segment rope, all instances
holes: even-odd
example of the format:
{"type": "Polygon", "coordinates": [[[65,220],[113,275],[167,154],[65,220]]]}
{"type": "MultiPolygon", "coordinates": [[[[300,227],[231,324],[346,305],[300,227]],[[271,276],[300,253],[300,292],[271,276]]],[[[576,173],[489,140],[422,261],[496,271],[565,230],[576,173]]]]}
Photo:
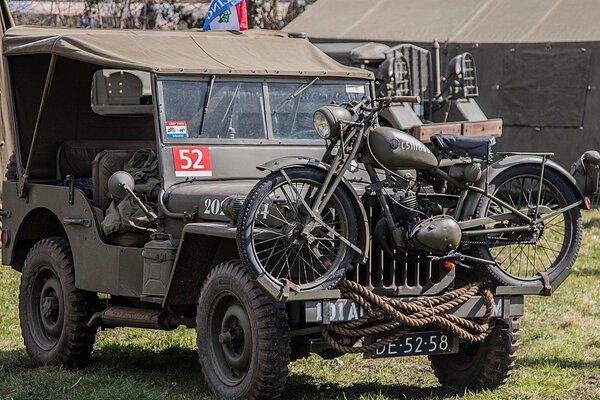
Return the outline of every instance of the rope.
{"type": "Polygon", "coordinates": [[[321,333],[326,342],[335,350],[346,353],[372,352],[389,344],[408,332],[426,326],[433,326],[457,334],[461,340],[469,342],[481,342],[486,338],[492,327],[491,319],[494,309],[494,301],[492,292],[482,283],[474,283],[451,291],[438,296],[433,296],[406,302],[378,295],[354,281],[343,280],[336,285],[341,291],[343,298],[352,300],[365,310],[365,315],[356,320],[321,326],[321,333]],[[484,299],[486,307],[485,315],[477,322],[448,313],[452,309],[464,303],[469,299],[480,293],[484,299]],[[385,335],[380,341],[370,344],[356,347],[342,344],[349,341],[353,343],[360,338],[369,335],[385,335]]]}

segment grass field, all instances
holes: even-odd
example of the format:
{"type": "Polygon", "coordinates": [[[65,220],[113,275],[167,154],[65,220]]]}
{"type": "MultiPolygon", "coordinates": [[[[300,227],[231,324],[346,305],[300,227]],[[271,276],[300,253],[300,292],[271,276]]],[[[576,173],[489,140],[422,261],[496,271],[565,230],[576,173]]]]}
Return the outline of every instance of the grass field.
{"type": "MultiPolygon", "coordinates": [[[[379,361],[363,360],[358,356],[348,355],[335,360],[325,361],[316,356],[293,363],[283,399],[359,399],[370,400],[424,398],[480,399],[600,399],[600,264],[600,212],[585,213],[585,229],[584,244],[574,272],[552,298],[529,298],[526,303],[526,314],[521,323],[521,348],[518,355],[516,370],[506,386],[492,392],[455,392],[438,384],[425,357],[379,361]]],[[[33,368],[25,353],[20,336],[17,305],[19,275],[6,267],[0,270],[0,399],[202,399],[211,397],[202,382],[195,352],[195,336],[193,330],[178,329],[173,332],[161,332],[132,329],[118,329],[99,332],[91,363],[86,369],[74,371],[52,367],[33,368]]]]}

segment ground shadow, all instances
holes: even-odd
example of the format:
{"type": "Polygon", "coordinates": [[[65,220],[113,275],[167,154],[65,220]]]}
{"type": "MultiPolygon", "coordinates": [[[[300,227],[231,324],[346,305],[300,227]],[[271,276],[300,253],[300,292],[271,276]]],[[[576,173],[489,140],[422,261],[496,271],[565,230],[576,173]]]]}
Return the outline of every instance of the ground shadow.
{"type": "Polygon", "coordinates": [[[595,266],[583,267],[578,266],[576,271],[574,273],[575,276],[584,277],[591,277],[600,276],[600,268],[599,266],[595,266]]]}
{"type": "Polygon", "coordinates": [[[592,218],[588,220],[586,220],[583,222],[583,226],[585,230],[595,228],[600,228],[600,218],[592,218]]]}
{"type": "Polygon", "coordinates": [[[585,370],[591,368],[600,368],[600,360],[592,361],[582,361],[553,357],[533,357],[523,356],[517,358],[516,362],[517,366],[530,367],[535,368],[547,365],[549,365],[563,369],[580,369],[585,370]]]}
{"type": "MultiPolygon", "coordinates": [[[[212,398],[202,380],[196,352],[192,349],[175,346],[158,351],[133,345],[117,344],[107,345],[95,351],[91,360],[85,369],[75,372],[101,382],[117,371],[122,378],[135,385],[154,385],[162,389],[168,381],[175,380],[186,385],[178,391],[200,394],[202,399],[212,398]]],[[[297,400],[318,398],[323,399],[354,399],[374,397],[381,395],[391,398],[414,399],[439,399],[459,395],[464,395],[464,391],[438,385],[424,386],[414,386],[402,384],[384,384],[374,381],[370,376],[368,381],[342,386],[334,382],[315,382],[315,377],[305,374],[292,374],[288,379],[283,398],[287,400],[297,400]]],[[[33,365],[23,350],[0,351],[0,374],[12,375],[12,379],[27,381],[33,375],[45,374],[44,369],[33,365]]],[[[546,365],[569,369],[587,370],[591,368],[600,368],[600,361],[580,361],[562,358],[531,357],[523,356],[517,358],[517,367],[537,368],[546,365]]],[[[56,369],[48,368],[47,374],[56,373],[56,369]]]]}
{"type": "Polygon", "coordinates": [[[442,399],[454,395],[460,395],[464,394],[464,390],[458,391],[452,388],[438,385],[437,386],[425,387],[412,386],[401,384],[383,384],[375,382],[371,382],[357,383],[350,386],[339,386],[334,384],[318,385],[312,383],[313,377],[308,375],[301,374],[291,375],[288,380],[283,397],[287,399],[291,399],[298,400],[306,398],[304,393],[319,393],[319,398],[324,399],[354,399],[374,397],[381,395],[395,399],[442,399]]]}
{"type": "MultiPolygon", "coordinates": [[[[191,392],[200,393],[202,398],[212,398],[202,380],[196,352],[188,348],[172,347],[158,351],[131,345],[113,344],[94,351],[92,358],[86,367],[76,373],[99,382],[105,381],[106,377],[118,371],[120,377],[135,385],[143,385],[152,384],[162,388],[165,384],[163,377],[168,375],[172,380],[174,376],[178,382],[188,384],[191,392]]],[[[346,386],[339,386],[335,383],[314,382],[314,377],[306,374],[294,374],[289,377],[283,397],[287,400],[315,399],[357,399],[363,397],[382,395],[392,398],[415,399],[443,398],[464,392],[458,392],[450,388],[439,386],[423,387],[395,384],[382,384],[372,381],[346,386]]],[[[44,369],[33,365],[23,350],[12,350],[10,351],[0,351],[0,373],[11,375],[13,379],[27,381],[32,374],[45,374],[44,369]]],[[[57,369],[48,367],[47,374],[56,373],[57,369]]]]}

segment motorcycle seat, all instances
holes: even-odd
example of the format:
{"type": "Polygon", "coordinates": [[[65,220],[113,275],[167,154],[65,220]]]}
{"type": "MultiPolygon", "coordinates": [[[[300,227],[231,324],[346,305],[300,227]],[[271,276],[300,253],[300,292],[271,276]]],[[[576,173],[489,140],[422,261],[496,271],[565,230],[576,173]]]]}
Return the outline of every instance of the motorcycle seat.
{"type": "Polygon", "coordinates": [[[468,157],[481,160],[487,161],[492,159],[492,147],[496,142],[494,136],[466,136],[443,134],[431,135],[431,142],[437,150],[443,157],[452,158],[468,157]]]}

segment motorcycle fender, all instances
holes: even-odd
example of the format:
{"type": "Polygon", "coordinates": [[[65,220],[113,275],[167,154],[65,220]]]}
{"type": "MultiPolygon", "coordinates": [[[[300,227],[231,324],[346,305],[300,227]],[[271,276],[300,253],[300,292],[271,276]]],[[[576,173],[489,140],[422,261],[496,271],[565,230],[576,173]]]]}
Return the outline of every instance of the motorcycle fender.
{"type": "MultiPolygon", "coordinates": [[[[490,182],[497,176],[508,168],[523,164],[542,164],[542,157],[531,155],[513,155],[507,157],[492,164],[483,172],[482,177],[476,184],[479,188],[485,189],[486,183],[490,182]]],[[[563,177],[571,187],[579,200],[581,200],[580,209],[586,209],[586,204],[585,197],[577,185],[575,179],[562,167],[554,161],[546,160],[545,168],[553,170],[563,177]]],[[[481,194],[473,192],[470,192],[465,201],[461,215],[461,219],[467,219],[474,216],[481,194]]]]}
{"type": "MultiPolygon", "coordinates": [[[[342,189],[346,191],[350,198],[358,219],[359,235],[359,241],[358,246],[362,251],[363,255],[357,254],[355,258],[355,263],[363,264],[367,262],[370,246],[370,239],[367,213],[361,200],[353,186],[344,177],[341,182],[342,189]]],[[[272,160],[257,167],[258,170],[273,172],[294,167],[302,167],[317,168],[326,171],[330,169],[329,165],[318,160],[300,156],[288,156],[272,160]]]]}

